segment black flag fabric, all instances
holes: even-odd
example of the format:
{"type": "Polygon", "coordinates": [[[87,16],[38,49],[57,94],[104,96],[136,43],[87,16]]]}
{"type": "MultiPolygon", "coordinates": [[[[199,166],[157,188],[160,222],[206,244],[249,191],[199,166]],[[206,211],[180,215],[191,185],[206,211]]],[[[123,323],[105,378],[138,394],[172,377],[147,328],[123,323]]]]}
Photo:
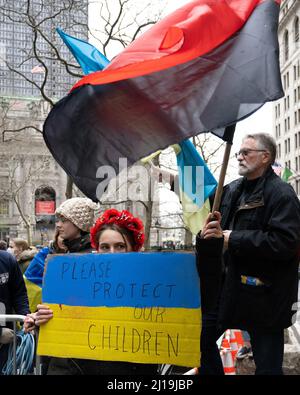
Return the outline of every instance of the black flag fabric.
{"type": "Polygon", "coordinates": [[[44,139],[53,156],[71,177],[82,192],[93,200],[99,200],[101,194],[97,188],[99,181],[99,168],[110,165],[118,175],[120,169],[120,158],[126,158],[128,166],[151,153],[200,133],[210,131],[225,139],[224,132],[225,127],[245,118],[257,110],[266,102],[278,99],[283,96],[279,66],[279,53],[277,32],[280,1],[270,0],[199,0],[189,3],[158,23],[119,55],[101,72],[95,72],[81,79],[73,88],[71,92],[54,106],[44,124],[44,139]]]}

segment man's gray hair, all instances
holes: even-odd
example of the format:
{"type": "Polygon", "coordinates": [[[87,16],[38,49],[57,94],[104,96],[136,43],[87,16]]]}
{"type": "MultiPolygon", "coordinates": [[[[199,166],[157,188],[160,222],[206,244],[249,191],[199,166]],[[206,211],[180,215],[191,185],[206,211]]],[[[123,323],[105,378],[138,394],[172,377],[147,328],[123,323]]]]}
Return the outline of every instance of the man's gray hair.
{"type": "Polygon", "coordinates": [[[272,164],[275,162],[276,158],[276,149],[277,151],[276,143],[274,139],[270,134],[264,133],[258,133],[254,134],[248,134],[242,139],[244,140],[250,138],[251,138],[258,142],[258,147],[259,149],[263,149],[269,152],[270,154],[270,163],[272,164]]]}

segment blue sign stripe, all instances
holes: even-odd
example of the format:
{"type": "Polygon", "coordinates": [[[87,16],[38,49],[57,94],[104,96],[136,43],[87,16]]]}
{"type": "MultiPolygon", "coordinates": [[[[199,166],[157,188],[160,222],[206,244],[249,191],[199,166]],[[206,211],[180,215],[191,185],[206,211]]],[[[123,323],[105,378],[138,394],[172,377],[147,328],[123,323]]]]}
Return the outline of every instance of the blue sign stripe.
{"type": "Polygon", "coordinates": [[[156,306],[190,308],[200,308],[200,288],[194,253],[124,253],[122,254],[69,254],[49,256],[43,287],[43,302],[76,306],[134,307],[139,305],[145,307],[156,306]]]}

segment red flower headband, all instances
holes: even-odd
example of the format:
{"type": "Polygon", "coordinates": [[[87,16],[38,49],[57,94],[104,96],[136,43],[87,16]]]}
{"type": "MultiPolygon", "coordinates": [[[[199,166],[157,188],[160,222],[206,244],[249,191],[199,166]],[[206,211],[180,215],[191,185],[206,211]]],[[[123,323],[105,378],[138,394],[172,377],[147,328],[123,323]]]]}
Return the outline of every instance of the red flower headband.
{"type": "Polygon", "coordinates": [[[100,215],[95,224],[90,230],[91,244],[93,248],[98,249],[99,244],[99,240],[97,240],[97,234],[105,224],[115,224],[122,228],[126,228],[132,233],[134,241],[133,251],[139,251],[143,245],[145,240],[144,229],[142,221],[138,218],[133,216],[130,212],[124,210],[120,212],[115,209],[107,209],[104,213],[100,215]]]}

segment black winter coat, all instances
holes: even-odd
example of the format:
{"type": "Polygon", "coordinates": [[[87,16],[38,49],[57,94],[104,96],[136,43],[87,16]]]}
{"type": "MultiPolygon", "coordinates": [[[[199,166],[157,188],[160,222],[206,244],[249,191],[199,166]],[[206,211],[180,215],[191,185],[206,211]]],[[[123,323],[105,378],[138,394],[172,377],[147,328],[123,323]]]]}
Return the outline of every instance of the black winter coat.
{"type": "Polygon", "coordinates": [[[225,279],[222,291],[219,313],[220,324],[224,327],[229,328],[277,330],[288,327],[292,324],[291,319],[293,315],[292,306],[297,301],[298,283],[298,271],[300,247],[300,203],[292,187],[283,181],[269,168],[259,180],[250,196],[235,212],[236,203],[241,193],[245,180],[241,178],[227,185],[224,189],[220,210],[222,215],[222,229],[228,229],[230,222],[233,229],[229,239],[229,246],[227,251],[224,255],[225,273],[225,279]],[[248,285],[241,282],[241,275],[255,277],[262,281],[263,285],[258,286],[248,285]]]}
{"type": "MultiPolygon", "coordinates": [[[[0,310],[0,314],[14,314],[25,315],[29,313],[29,306],[27,293],[23,277],[19,265],[14,257],[10,254],[5,251],[0,251],[0,304],[1,302],[0,310]]],[[[12,324],[7,323],[3,326],[12,327],[12,324]]],[[[2,332],[2,327],[0,325],[0,336],[2,332]]]]}

